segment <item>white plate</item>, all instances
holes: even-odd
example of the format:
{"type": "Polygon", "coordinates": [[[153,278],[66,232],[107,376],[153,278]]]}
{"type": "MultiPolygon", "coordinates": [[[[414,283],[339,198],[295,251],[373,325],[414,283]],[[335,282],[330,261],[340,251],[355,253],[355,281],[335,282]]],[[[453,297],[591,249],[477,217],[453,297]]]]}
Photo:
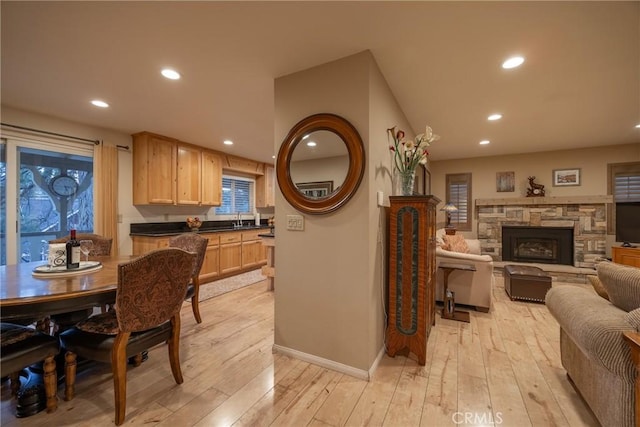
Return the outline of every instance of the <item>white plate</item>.
{"type": "Polygon", "coordinates": [[[55,267],[47,265],[42,265],[34,268],[32,272],[39,275],[50,274],[74,274],[78,272],[84,272],[88,270],[94,269],[98,269],[102,267],[101,263],[97,261],[81,261],[79,269],[67,269],[66,266],[55,267]]]}

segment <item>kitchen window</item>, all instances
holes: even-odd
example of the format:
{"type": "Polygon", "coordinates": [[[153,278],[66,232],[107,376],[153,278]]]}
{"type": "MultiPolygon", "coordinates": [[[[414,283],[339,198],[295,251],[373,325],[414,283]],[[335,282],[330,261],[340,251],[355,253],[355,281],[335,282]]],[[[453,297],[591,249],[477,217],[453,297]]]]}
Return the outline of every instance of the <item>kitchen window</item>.
{"type": "Polygon", "coordinates": [[[222,201],[221,206],[215,208],[216,215],[233,215],[238,213],[245,214],[253,214],[255,205],[255,181],[251,179],[242,177],[223,175],[222,182],[222,201]]]}

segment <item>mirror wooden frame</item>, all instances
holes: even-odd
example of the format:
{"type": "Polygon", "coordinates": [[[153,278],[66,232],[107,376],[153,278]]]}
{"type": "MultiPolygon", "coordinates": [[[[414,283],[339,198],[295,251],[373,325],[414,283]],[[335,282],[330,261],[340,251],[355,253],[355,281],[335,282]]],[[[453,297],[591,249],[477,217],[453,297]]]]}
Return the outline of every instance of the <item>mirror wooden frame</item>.
{"type": "Polygon", "coordinates": [[[276,172],[279,187],[285,199],[296,209],[304,213],[317,215],[330,213],[342,207],[356,192],[364,175],[365,165],[365,158],[364,145],[359,134],[353,125],[345,119],[337,115],[329,113],[321,113],[304,118],[291,129],[282,144],[279,150],[276,163],[276,172]],[[290,167],[294,150],[305,135],[318,130],[326,130],[337,134],[345,143],[349,159],[349,164],[346,178],[338,190],[333,192],[327,197],[317,199],[309,198],[299,191],[292,179],[290,167]]]}

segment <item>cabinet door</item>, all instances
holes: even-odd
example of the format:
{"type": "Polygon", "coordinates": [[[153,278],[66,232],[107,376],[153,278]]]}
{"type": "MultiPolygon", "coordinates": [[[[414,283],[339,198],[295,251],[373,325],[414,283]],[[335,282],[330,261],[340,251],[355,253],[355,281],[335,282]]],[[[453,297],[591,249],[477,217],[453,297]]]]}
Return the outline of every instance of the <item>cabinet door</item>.
{"type": "Polygon", "coordinates": [[[275,205],[275,170],[273,166],[265,165],[264,171],[264,175],[256,177],[256,207],[270,207],[275,205]]]}
{"type": "Polygon", "coordinates": [[[201,271],[200,278],[201,282],[206,282],[210,281],[214,279],[220,275],[220,265],[219,261],[220,257],[220,245],[211,245],[207,247],[201,271]]]}
{"type": "Polygon", "coordinates": [[[166,140],[155,136],[151,136],[147,147],[148,199],[149,204],[174,204],[176,199],[176,190],[174,177],[176,172],[176,143],[170,140],[166,140]]]}
{"type": "Polygon", "coordinates": [[[242,269],[242,242],[237,243],[229,243],[220,245],[219,261],[220,265],[220,273],[225,274],[242,269]]]}
{"type": "Polygon", "coordinates": [[[177,148],[177,174],[176,178],[177,184],[177,204],[184,205],[199,205],[201,201],[201,150],[196,148],[179,145],[177,148]]]}
{"type": "Polygon", "coordinates": [[[132,242],[133,246],[132,251],[133,255],[142,255],[153,250],[169,247],[169,238],[163,237],[136,236],[132,236],[132,242]]]}
{"type": "Polygon", "coordinates": [[[262,244],[259,240],[242,242],[242,267],[245,268],[259,265],[262,254],[262,244]]]}
{"type": "Polygon", "coordinates": [[[202,153],[202,196],[201,200],[202,205],[219,206],[221,205],[222,174],[222,165],[220,156],[212,152],[204,150],[202,153]]]}

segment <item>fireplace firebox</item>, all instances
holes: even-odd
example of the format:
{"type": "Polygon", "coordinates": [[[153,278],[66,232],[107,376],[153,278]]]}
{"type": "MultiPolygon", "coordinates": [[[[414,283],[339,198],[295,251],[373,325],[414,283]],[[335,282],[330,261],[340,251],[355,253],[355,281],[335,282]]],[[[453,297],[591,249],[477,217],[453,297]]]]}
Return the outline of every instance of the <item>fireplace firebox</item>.
{"type": "Polygon", "coordinates": [[[502,261],[528,262],[573,265],[574,242],[573,227],[541,227],[519,226],[502,226],[502,261]]]}

